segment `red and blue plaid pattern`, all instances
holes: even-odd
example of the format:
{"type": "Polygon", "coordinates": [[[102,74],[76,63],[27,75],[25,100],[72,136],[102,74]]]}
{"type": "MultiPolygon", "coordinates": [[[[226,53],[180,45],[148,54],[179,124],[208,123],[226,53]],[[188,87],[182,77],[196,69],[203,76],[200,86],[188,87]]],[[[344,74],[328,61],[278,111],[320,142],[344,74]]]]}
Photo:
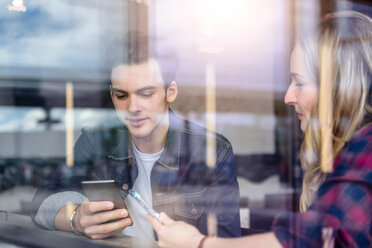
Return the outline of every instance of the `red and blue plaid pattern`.
{"type": "Polygon", "coordinates": [[[273,230],[276,236],[284,247],[322,247],[323,243],[322,238],[322,229],[325,227],[332,227],[334,231],[335,247],[372,247],[372,136],[372,124],[356,133],[350,141],[344,147],[335,160],[334,167],[334,171],[328,175],[325,181],[320,187],[314,202],[305,213],[284,213],[277,216],[273,224],[273,230]]]}

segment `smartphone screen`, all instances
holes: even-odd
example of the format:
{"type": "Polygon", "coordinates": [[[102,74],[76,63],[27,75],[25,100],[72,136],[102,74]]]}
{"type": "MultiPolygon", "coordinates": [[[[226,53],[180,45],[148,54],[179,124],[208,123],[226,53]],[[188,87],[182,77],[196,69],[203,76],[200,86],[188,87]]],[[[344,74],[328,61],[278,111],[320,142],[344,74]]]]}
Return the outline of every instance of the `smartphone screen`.
{"type": "MultiPolygon", "coordinates": [[[[122,197],[118,188],[114,180],[98,180],[94,181],[82,181],[81,184],[84,191],[90,202],[91,201],[110,201],[114,203],[114,209],[127,209],[127,208],[122,197]]],[[[128,213],[129,215],[129,210],[128,213]]]]}

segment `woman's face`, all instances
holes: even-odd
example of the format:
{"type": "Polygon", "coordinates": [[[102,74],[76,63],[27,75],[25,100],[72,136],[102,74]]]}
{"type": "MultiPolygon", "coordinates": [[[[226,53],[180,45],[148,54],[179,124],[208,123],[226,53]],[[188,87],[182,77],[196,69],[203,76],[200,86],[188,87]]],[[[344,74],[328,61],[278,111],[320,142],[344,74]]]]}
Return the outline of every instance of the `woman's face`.
{"type": "Polygon", "coordinates": [[[307,124],[311,114],[312,109],[316,101],[318,94],[318,86],[315,81],[310,79],[312,78],[309,74],[308,70],[306,70],[303,49],[297,44],[292,53],[291,58],[290,68],[291,74],[291,83],[286,93],[284,100],[287,105],[293,105],[297,113],[298,118],[301,122],[301,130],[305,131],[307,124]]]}

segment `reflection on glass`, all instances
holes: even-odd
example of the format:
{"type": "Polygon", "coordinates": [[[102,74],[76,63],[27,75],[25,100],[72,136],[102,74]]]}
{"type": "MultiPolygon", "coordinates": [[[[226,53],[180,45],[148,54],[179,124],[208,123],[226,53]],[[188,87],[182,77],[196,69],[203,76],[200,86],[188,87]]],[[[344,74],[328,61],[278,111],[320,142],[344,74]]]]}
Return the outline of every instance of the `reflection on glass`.
{"type": "MultiPolygon", "coordinates": [[[[0,210],[30,216],[32,200],[38,188],[52,179],[62,183],[73,181],[75,175],[94,179],[115,177],[123,194],[127,188],[135,188],[157,212],[165,211],[177,219],[189,222],[205,233],[209,223],[219,236],[235,236],[270,230],[273,217],[281,210],[294,211],[298,209],[303,174],[297,154],[302,140],[301,125],[294,113],[282,102],[290,79],[288,71],[292,46],[299,35],[319,22],[319,17],[334,9],[356,9],[365,13],[371,13],[371,7],[363,1],[336,1],[333,6],[313,1],[288,1],[266,0],[192,0],[188,1],[76,0],[7,0],[0,3],[0,210]],[[153,127],[165,123],[163,117],[168,115],[157,108],[166,98],[164,92],[174,80],[178,88],[176,99],[169,102],[172,110],[171,116],[177,116],[176,135],[165,128],[160,148],[144,152],[143,147],[155,148],[149,140],[141,145],[137,142],[143,134],[140,128],[147,116],[154,117],[153,127]],[[131,64],[131,56],[142,44],[133,30],[146,35],[145,45],[156,59],[131,64]],[[126,165],[138,161],[137,156],[146,157],[147,153],[154,155],[158,166],[153,170],[132,166],[128,174],[126,165]],[[66,107],[66,85],[73,86],[73,112],[67,115],[72,106],[66,107]],[[114,82],[111,71],[115,68],[126,77],[125,83],[114,82]],[[67,166],[66,153],[71,154],[73,144],[75,148],[74,168],[67,166]],[[146,186],[134,185],[133,178],[152,177],[146,186]],[[137,114],[128,115],[128,105],[137,106],[137,114]],[[139,114],[143,109],[141,103],[146,102],[149,110],[146,116],[139,114]],[[173,57],[176,53],[178,69],[173,73],[173,57]],[[229,221],[236,223],[233,228],[223,228],[229,221]],[[145,83],[140,89],[133,90],[138,82],[145,83]],[[148,85],[153,77],[159,85],[148,85]],[[158,96],[157,101],[148,101],[154,94],[158,96]],[[173,51],[171,55],[163,53],[169,49],[173,51]],[[180,153],[180,145],[188,148],[180,153]],[[220,163],[229,165],[220,170],[220,163]],[[66,130],[71,138],[66,142],[66,130]],[[172,68],[162,74],[164,67],[172,68]],[[233,208],[236,219],[231,220],[233,208]]],[[[147,222],[137,222],[148,235],[144,238],[154,239],[152,228],[147,222]]],[[[67,212],[69,216],[83,197],[79,198],[67,212]]],[[[129,211],[137,211],[137,205],[128,204],[129,211]]],[[[136,236],[134,229],[128,229],[126,234],[136,236]]],[[[77,180],[74,185],[78,191],[79,185],[77,180]]]]}

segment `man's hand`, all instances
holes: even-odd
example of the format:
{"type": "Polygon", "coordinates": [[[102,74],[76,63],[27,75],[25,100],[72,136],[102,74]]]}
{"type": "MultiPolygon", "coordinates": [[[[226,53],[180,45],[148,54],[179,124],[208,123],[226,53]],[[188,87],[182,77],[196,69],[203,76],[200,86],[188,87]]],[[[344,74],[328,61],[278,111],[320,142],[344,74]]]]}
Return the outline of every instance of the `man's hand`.
{"type": "MultiPolygon", "coordinates": [[[[76,209],[76,213],[73,219],[73,226],[75,230],[84,234],[93,239],[102,239],[113,235],[121,231],[132,224],[132,220],[128,217],[128,211],[125,209],[114,209],[114,204],[109,201],[91,202],[85,201],[76,209]],[[113,222],[106,223],[111,220],[113,222]]],[[[54,223],[57,230],[72,231],[70,227],[69,220],[73,210],[77,206],[67,205],[60,210],[55,218],[55,222],[54,223]]]]}
{"type": "Polygon", "coordinates": [[[77,231],[81,232],[93,239],[101,239],[106,238],[115,234],[123,230],[128,226],[132,224],[131,220],[128,216],[128,211],[125,209],[117,209],[113,210],[114,205],[111,201],[106,201],[94,202],[84,201],[78,208],[75,216],[73,220],[73,225],[77,231]],[[106,223],[109,221],[113,221],[114,222],[106,223]]]}

